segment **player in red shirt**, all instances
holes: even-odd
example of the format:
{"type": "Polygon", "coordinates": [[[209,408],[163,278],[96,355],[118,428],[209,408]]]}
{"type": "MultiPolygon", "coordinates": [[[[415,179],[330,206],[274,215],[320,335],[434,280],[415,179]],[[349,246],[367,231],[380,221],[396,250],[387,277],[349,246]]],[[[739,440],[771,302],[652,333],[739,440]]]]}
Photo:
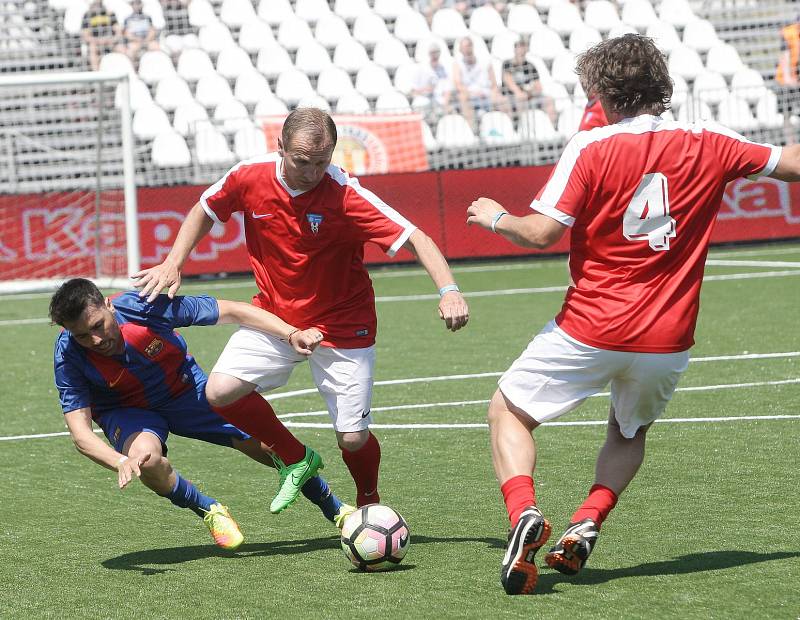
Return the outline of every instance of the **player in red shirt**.
{"type": "Polygon", "coordinates": [[[608,120],[603,110],[601,102],[596,96],[591,96],[587,103],[577,131],[582,131],[604,126],[608,124],[608,120]]]}
{"type": "Polygon", "coordinates": [[[578,75],[598,94],[611,126],[577,134],[567,146],[550,179],[531,205],[534,213],[515,218],[493,200],[481,197],[468,208],[467,222],[492,230],[521,246],[543,248],[551,246],[570,228],[570,284],[561,312],[536,337],[502,377],[489,406],[489,418],[494,465],[512,526],[500,579],[508,594],[531,593],[538,575],[531,557],[550,535],[550,526],[536,506],[533,479],[536,450],[531,432],[542,422],[559,417],[611,384],[611,404],[606,441],[597,458],[595,481],[585,502],[575,512],[565,533],[545,557],[546,564],[565,574],[575,574],[583,567],[596,541],[600,526],[643,462],[646,430],[663,412],[688,361],[699,304],[699,294],[711,231],[727,183],[737,177],[767,175],[784,180],[800,180],[800,149],[757,144],[717,124],[664,121],[659,115],[668,107],[673,88],[664,58],[649,38],[629,34],[600,43],[578,58],[578,75]]]}
{"type": "MultiPolygon", "coordinates": [[[[142,294],[153,297],[164,287],[172,297],[180,286],[180,268],[193,247],[218,222],[226,222],[234,211],[244,212],[246,242],[259,292],[252,301],[295,326],[318,329],[325,337],[309,359],[314,380],[328,407],[344,461],[356,483],[358,506],[378,502],[379,443],[369,430],[376,327],[374,291],[363,261],[364,244],[370,240],[392,256],[402,247],[411,251],[428,272],[440,292],[439,315],[452,332],[462,328],[468,320],[468,308],[440,251],[430,238],[331,161],[338,133],[330,115],[313,107],[293,110],[284,123],[277,153],[241,162],[203,193],[182,226],[170,254],[162,264],[135,274],[142,294]]],[[[212,405],[234,407],[233,403],[256,390],[269,390],[284,385],[301,359],[291,348],[293,332],[280,339],[244,327],[233,335],[208,379],[207,396],[212,405]]],[[[262,399],[266,416],[273,409],[262,399]]]]}

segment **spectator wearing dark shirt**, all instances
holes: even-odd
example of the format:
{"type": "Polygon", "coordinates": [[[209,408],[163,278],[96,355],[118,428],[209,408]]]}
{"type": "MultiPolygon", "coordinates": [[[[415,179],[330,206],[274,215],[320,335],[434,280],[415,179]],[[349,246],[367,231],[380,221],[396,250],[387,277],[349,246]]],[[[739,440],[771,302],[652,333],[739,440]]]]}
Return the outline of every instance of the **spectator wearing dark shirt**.
{"type": "Polygon", "coordinates": [[[556,114],[552,99],[542,93],[539,73],[536,68],[526,57],[528,50],[528,43],[524,38],[515,42],[513,58],[504,62],[502,68],[502,90],[504,95],[511,100],[515,110],[518,114],[530,109],[537,108],[543,109],[554,123],[556,119],[556,114]]]}
{"type": "Polygon", "coordinates": [[[98,70],[101,57],[105,54],[114,51],[124,51],[121,39],[121,29],[114,13],[104,7],[101,0],[92,0],[83,18],[81,39],[85,43],[91,69],[98,70]]]}
{"type": "Polygon", "coordinates": [[[126,52],[134,64],[137,63],[141,54],[145,50],[159,50],[159,44],[157,38],[157,31],[153,24],[151,17],[143,12],[143,7],[142,0],[132,0],[131,5],[133,12],[124,20],[124,32],[126,52]]]}

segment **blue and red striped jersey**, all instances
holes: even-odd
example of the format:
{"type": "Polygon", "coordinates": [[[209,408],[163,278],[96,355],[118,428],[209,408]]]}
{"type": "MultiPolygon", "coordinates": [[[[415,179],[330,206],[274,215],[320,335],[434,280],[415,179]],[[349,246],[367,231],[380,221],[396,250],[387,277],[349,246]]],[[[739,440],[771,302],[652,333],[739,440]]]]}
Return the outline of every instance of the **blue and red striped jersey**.
{"type": "Polygon", "coordinates": [[[111,356],[103,356],[80,345],[67,330],[63,330],[56,339],[54,357],[55,382],[59,393],[63,413],[91,406],[93,414],[123,407],[132,407],[155,410],[180,394],[204,381],[205,374],[188,351],[185,339],[174,329],[194,325],[212,325],[217,323],[219,315],[217,300],[208,296],[179,296],[171,299],[161,294],[153,303],[149,303],[134,290],[112,298],[116,315],[125,343],[124,354],[111,356]]]}

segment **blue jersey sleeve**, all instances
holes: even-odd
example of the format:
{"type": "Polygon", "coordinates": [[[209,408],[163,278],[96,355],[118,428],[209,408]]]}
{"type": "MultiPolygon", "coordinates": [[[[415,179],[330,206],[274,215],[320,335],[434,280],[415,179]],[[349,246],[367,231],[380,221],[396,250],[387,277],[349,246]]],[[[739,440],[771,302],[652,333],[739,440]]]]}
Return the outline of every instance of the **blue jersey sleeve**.
{"type": "Polygon", "coordinates": [[[169,330],[194,325],[213,325],[217,323],[219,318],[218,304],[215,298],[206,295],[196,296],[178,296],[172,299],[162,293],[150,304],[136,292],[127,292],[112,299],[115,309],[127,320],[147,325],[159,329],[169,330]]]}
{"type": "Polygon", "coordinates": [[[56,340],[54,355],[54,366],[55,384],[58,391],[63,414],[79,409],[92,406],[92,400],[90,384],[80,369],[79,359],[71,353],[68,333],[64,330],[56,340]]]}

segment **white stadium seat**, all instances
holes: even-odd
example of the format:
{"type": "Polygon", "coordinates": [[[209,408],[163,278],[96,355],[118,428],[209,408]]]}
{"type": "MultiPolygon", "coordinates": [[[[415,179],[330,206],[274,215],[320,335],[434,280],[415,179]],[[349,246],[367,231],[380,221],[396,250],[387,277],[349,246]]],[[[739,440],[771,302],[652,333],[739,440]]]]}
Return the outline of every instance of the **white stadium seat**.
{"type": "Polygon", "coordinates": [[[208,121],[208,115],[205,107],[196,101],[193,101],[180,106],[175,110],[173,120],[173,128],[182,136],[187,137],[195,132],[196,126],[198,122],[208,121]]]}
{"type": "Polygon", "coordinates": [[[200,28],[213,22],[218,21],[217,17],[211,4],[208,0],[192,0],[187,7],[187,11],[190,25],[196,28],[200,28]]]}
{"type": "Polygon", "coordinates": [[[355,73],[362,67],[370,62],[369,57],[362,44],[357,41],[351,39],[343,41],[336,46],[333,56],[333,63],[351,73],[355,73]]]}
{"type": "Polygon", "coordinates": [[[302,99],[297,104],[297,108],[317,108],[331,113],[331,107],[326,99],[317,94],[313,94],[302,99]]]}
{"type": "Polygon", "coordinates": [[[749,104],[745,100],[740,98],[733,94],[729,94],[726,98],[721,101],[718,108],[717,119],[723,125],[737,131],[745,131],[754,129],[758,124],[758,122],[752,113],[749,104]]]}
{"type": "Polygon", "coordinates": [[[148,140],[152,139],[160,133],[169,131],[171,128],[166,112],[159,106],[154,103],[150,105],[143,106],[136,111],[133,116],[132,127],[133,134],[139,139],[148,140]]]}
{"type": "Polygon", "coordinates": [[[355,89],[367,98],[375,98],[384,93],[394,90],[390,77],[385,69],[374,63],[369,63],[358,70],[355,80],[355,89]]]}
{"type": "Polygon", "coordinates": [[[438,144],[443,148],[464,148],[473,146],[478,144],[478,140],[469,124],[464,117],[459,114],[446,114],[439,119],[436,126],[435,137],[438,144]]]}
{"type": "Polygon", "coordinates": [[[329,4],[327,0],[295,0],[295,4],[294,11],[297,16],[312,25],[316,24],[320,20],[328,15],[332,14],[329,4]]]}
{"type": "Polygon", "coordinates": [[[359,115],[368,113],[370,109],[369,103],[363,95],[354,90],[340,96],[336,103],[335,108],[336,112],[340,114],[355,114],[359,115]]]}
{"type": "Polygon", "coordinates": [[[694,19],[685,26],[683,34],[683,43],[698,52],[707,52],[711,47],[720,42],[713,24],[707,20],[701,19],[694,19]]]}
{"type": "Polygon", "coordinates": [[[731,91],[736,95],[744,99],[754,105],[762,96],[766,88],[763,77],[757,70],[749,68],[743,67],[734,74],[731,79],[731,91]]]}
{"type": "Polygon", "coordinates": [[[626,34],[638,34],[638,30],[634,27],[630,25],[621,22],[618,25],[613,27],[608,33],[606,38],[616,38],[622,36],[626,34]]]}
{"type": "Polygon", "coordinates": [[[227,26],[220,22],[212,22],[201,27],[198,34],[200,47],[211,55],[215,56],[223,49],[230,47],[237,46],[227,26]]]}
{"type": "Polygon", "coordinates": [[[707,120],[714,121],[714,116],[709,104],[696,100],[691,100],[679,109],[677,115],[677,120],[684,122],[694,122],[702,120],[707,120]]]}
{"type": "Polygon", "coordinates": [[[191,165],[191,155],[188,147],[183,137],[178,133],[173,130],[168,130],[156,135],[151,146],[151,162],[159,168],[166,168],[183,167],[191,165]]]}
{"type": "Polygon", "coordinates": [[[197,83],[195,91],[195,96],[196,100],[207,108],[213,108],[222,101],[229,99],[233,97],[228,81],[218,74],[214,73],[201,77],[197,83]]]}
{"type": "Polygon", "coordinates": [[[455,8],[441,8],[434,13],[431,22],[431,32],[449,42],[468,36],[469,32],[464,22],[462,15],[455,8]]]}
{"type": "Polygon", "coordinates": [[[171,59],[164,51],[145,51],[141,57],[139,63],[139,69],[138,73],[140,78],[149,85],[156,84],[163,79],[169,77],[176,75],[176,71],[171,59]]]}
{"type": "Polygon", "coordinates": [[[248,111],[244,104],[233,98],[222,101],[215,107],[213,118],[218,125],[221,124],[223,133],[231,134],[242,127],[247,127],[252,126],[248,111]]]}
{"type": "Polygon", "coordinates": [[[645,31],[647,27],[658,20],[658,18],[652,4],[649,0],[627,0],[622,7],[621,16],[622,21],[640,31],[645,31]]]}
{"type": "Polygon", "coordinates": [[[718,72],[727,77],[730,77],[745,66],[744,65],[735,47],[730,44],[720,42],[710,48],[707,55],[706,62],[706,66],[709,70],[718,72]]]}
{"type": "Polygon", "coordinates": [[[239,75],[236,80],[233,92],[235,98],[243,103],[247,105],[254,105],[264,98],[272,94],[267,79],[259,72],[252,68],[251,69],[239,75]]]}
{"type": "Polygon", "coordinates": [[[270,94],[257,103],[254,110],[254,117],[257,119],[261,117],[272,116],[285,116],[289,110],[285,103],[272,94],[270,94]]]}
{"type": "Polygon", "coordinates": [[[575,71],[576,65],[576,55],[569,51],[565,51],[554,59],[551,68],[551,77],[561,83],[570,89],[574,88],[578,81],[578,77],[575,71]]]}
{"type": "Polygon", "coordinates": [[[590,0],[585,4],[584,22],[603,33],[607,33],[616,27],[621,23],[620,18],[615,5],[609,0],[590,0]]]}
{"type": "Polygon", "coordinates": [[[207,53],[203,50],[199,48],[189,48],[183,50],[178,58],[177,65],[177,74],[182,78],[189,82],[196,82],[203,76],[215,73],[215,69],[211,60],[207,53]]]}
{"type": "Polygon", "coordinates": [[[507,18],[507,27],[514,32],[524,35],[531,35],[543,26],[537,9],[528,4],[524,4],[514,3],[509,6],[507,18]]]}
{"type": "Polygon", "coordinates": [[[217,58],[216,68],[218,73],[229,80],[234,80],[244,73],[254,69],[248,53],[240,47],[231,47],[221,50],[217,58]]]}
{"type": "Polygon", "coordinates": [[[673,49],[669,55],[668,62],[668,67],[670,75],[679,75],[686,80],[694,80],[696,76],[702,73],[706,70],[698,53],[687,46],[680,44],[673,49]]]}
{"type": "Polygon", "coordinates": [[[697,18],[688,0],[662,0],[658,10],[658,13],[661,20],[671,24],[678,28],[684,28],[688,23],[697,18]]]}
{"type": "Polygon", "coordinates": [[[377,98],[375,104],[375,112],[400,113],[406,113],[412,111],[408,99],[404,94],[396,90],[392,90],[381,93],[377,98]]]}
{"type": "Polygon", "coordinates": [[[393,81],[395,89],[408,96],[414,87],[417,71],[418,71],[417,64],[413,62],[409,62],[399,66],[395,71],[393,81]]]}
{"type": "Polygon", "coordinates": [[[580,25],[573,30],[569,37],[569,50],[576,54],[580,54],[603,40],[602,36],[598,30],[590,26],[584,25],[580,25]]]}
{"type": "Polygon", "coordinates": [[[391,71],[403,64],[410,62],[411,58],[405,45],[400,41],[393,37],[377,42],[373,50],[373,61],[386,69],[391,71]]]}
{"type": "Polygon", "coordinates": [[[583,24],[578,7],[570,2],[556,2],[550,7],[547,20],[547,26],[562,36],[568,36],[578,27],[583,24]]]}
{"type": "Polygon", "coordinates": [[[263,129],[252,126],[250,127],[244,127],[236,131],[234,135],[234,151],[238,159],[243,160],[249,159],[258,156],[267,154],[269,150],[266,142],[266,138],[263,129]]]}
{"type": "Polygon", "coordinates": [[[408,0],[375,0],[373,9],[376,14],[388,21],[396,20],[401,15],[413,11],[408,2],[408,0]]]}
{"type": "Polygon", "coordinates": [[[511,145],[520,143],[520,137],[515,130],[513,122],[509,115],[501,111],[491,111],[486,113],[481,117],[479,125],[479,135],[484,142],[490,145],[511,145]]]}
{"type": "Polygon", "coordinates": [[[711,71],[706,71],[697,75],[694,82],[692,91],[695,99],[712,105],[716,105],[729,96],[726,80],[718,73],[711,71]]]}
{"type": "Polygon", "coordinates": [[[421,13],[413,11],[408,13],[404,13],[397,17],[394,26],[394,36],[406,44],[413,44],[423,39],[431,38],[431,31],[427,21],[421,13]]]}
{"type": "Polygon", "coordinates": [[[519,123],[519,134],[523,140],[548,142],[556,140],[561,137],[549,117],[543,110],[537,109],[526,110],[521,116],[519,123]]]}
{"type": "Polygon", "coordinates": [[[204,126],[197,130],[195,137],[195,149],[197,160],[200,165],[217,165],[230,164],[234,162],[235,156],[229,147],[226,138],[222,133],[212,126],[204,126]]]}
{"type": "Polygon", "coordinates": [[[259,51],[256,63],[256,67],[262,74],[268,78],[276,78],[282,73],[293,68],[294,66],[288,52],[279,44],[276,42],[273,44],[268,44],[259,51]]]}
{"type": "Polygon", "coordinates": [[[529,54],[539,57],[545,60],[552,60],[561,53],[565,51],[561,36],[546,26],[543,26],[531,36],[529,42],[529,54]]]}
{"type": "Polygon", "coordinates": [[[490,50],[492,56],[503,61],[509,60],[513,58],[515,45],[517,41],[521,38],[521,35],[508,28],[493,37],[491,41],[490,50]]]}
{"type": "Polygon", "coordinates": [[[673,107],[679,108],[687,102],[689,90],[686,80],[681,75],[673,74],[670,76],[673,81],[673,92],[671,100],[673,107]]]}
{"type": "Polygon", "coordinates": [[[291,52],[296,50],[303,45],[314,40],[313,34],[308,23],[296,16],[292,16],[285,19],[279,26],[277,40],[285,49],[291,52]]]}
{"type": "Polygon", "coordinates": [[[423,142],[426,150],[430,152],[439,150],[440,146],[436,140],[430,127],[427,122],[421,119],[420,124],[423,137],[423,142]]]}
{"type": "Polygon", "coordinates": [[[371,12],[371,10],[367,0],[336,0],[334,4],[334,12],[338,15],[343,18],[349,23],[354,22],[356,18],[365,13],[371,12]]]}
{"type": "Polygon", "coordinates": [[[331,58],[326,48],[316,40],[312,40],[303,44],[297,51],[295,59],[295,67],[310,76],[316,76],[332,64],[331,58]]]}
{"type": "Polygon", "coordinates": [[[392,37],[388,30],[384,20],[379,16],[373,13],[364,13],[356,18],[353,24],[353,38],[366,47],[372,47],[380,41],[388,39],[392,37]]]}
{"type": "MultiPolygon", "coordinates": [[[[430,36],[417,42],[414,49],[414,60],[419,63],[428,63],[430,46],[434,44],[440,49],[440,62],[443,64],[452,64],[453,57],[446,42],[442,38],[431,35],[430,36]]],[[[460,53],[457,46],[454,46],[456,53],[460,53]]]]}
{"type": "MultiPolygon", "coordinates": [[[[557,125],[553,130],[556,134],[550,133],[547,127],[542,130],[545,135],[551,135],[551,139],[555,139],[559,135],[570,138],[577,133],[586,107],[579,105],[572,105],[564,108],[560,113],[557,120],[557,125]]],[[[548,123],[551,119],[547,118],[548,123]]]]}
{"type": "Polygon", "coordinates": [[[664,54],[668,55],[677,47],[683,45],[679,36],[673,25],[660,20],[649,25],[646,30],[646,36],[651,37],[654,41],[656,45],[664,54]]]}
{"type": "MultiPolygon", "coordinates": [[[[152,97],[146,84],[141,80],[132,76],[129,80],[129,98],[131,109],[134,112],[144,105],[152,104],[152,97]]],[[[122,83],[115,88],[115,107],[119,109],[122,105],[122,83]]]]}
{"type": "Polygon", "coordinates": [[[193,102],[194,98],[188,84],[180,76],[175,75],[162,79],[156,87],[154,101],[162,108],[167,111],[172,111],[184,104],[193,102]]]}
{"type": "Polygon", "coordinates": [[[474,34],[486,40],[490,39],[500,32],[507,30],[500,13],[492,6],[487,4],[476,8],[472,12],[469,19],[469,30],[474,34]]]}
{"type": "Polygon", "coordinates": [[[283,72],[278,76],[275,87],[275,93],[278,98],[282,100],[290,107],[297,104],[303,98],[313,96],[315,92],[311,84],[307,75],[298,69],[290,69],[283,72]]]}
{"type": "Polygon", "coordinates": [[[269,24],[259,18],[255,18],[250,21],[242,25],[239,32],[238,43],[240,47],[249,53],[253,54],[258,52],[264,45],[275,43],[274,35],[269,24]]]}
{"type": "Polygon", "coordinates": [[[348,26],[342,17],[334,14],[328,14],[317,21],[314,31],[315,39],[324,46],[329,49],[333,49],[342,41],[351,39],[351,35],[348,26]]]}
{"type": "Polygon", "coordinates": [[[346,93],[355,90],[349,74],[342,68],[331,65],[320,73],[317,79],[316,88],[318,94],[329,101],[336,101],[341,96],[346,93]]]}
{"type": "Polygon", "coordinates": [[[220,20],[229,27],[235,28],[239,28],[257,17],[251,0],[223,0],[220,9],[220,20]]]}
{"type": "Polygon", "coordinates": [[[761,126],[772,128],[782,127],[784,124],[784,116],[778,111],[776,94],[769,89],[765,89],[761,97],[756,104],[756,118],[761,126]]]}
{"type": "Polygon", "coordinates": [[[121,74],[123,73],[133,77],[137,75],[136,71],[129,57],[125,54],[117,52],[111,52],[101,57],[99,65],[99,70],[105,72],[121,74]]]}
{"type": "Polygon", "coordinates": [[[294,12],[290,0],[260,0],[257,12],[258,16],[267,23],[272,26],[279,26],[285,20],[294,16],[294,12]]]}

